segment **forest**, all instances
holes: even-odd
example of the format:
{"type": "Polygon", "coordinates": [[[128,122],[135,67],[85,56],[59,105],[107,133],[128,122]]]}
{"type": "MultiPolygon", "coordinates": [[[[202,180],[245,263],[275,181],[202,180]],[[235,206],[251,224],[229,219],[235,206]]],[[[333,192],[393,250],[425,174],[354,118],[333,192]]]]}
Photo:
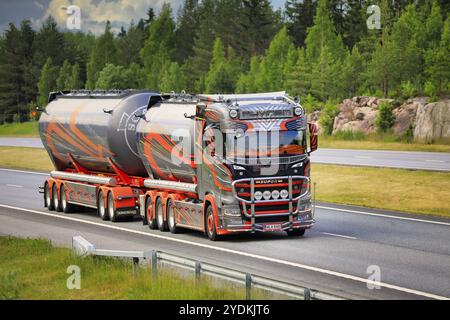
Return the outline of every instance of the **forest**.
{"type": "Polygon", "coordinates": [[[299,96],[308,111],[319,109],[356,95],[401,98],[425,95],[435,99],[450,92],[450,33],[449,2],[444,0],[382,0],[376,1],[354,0],[287,0],[283,9],[274,10],[269,0],[186,0],[179,9],[166,4],[157,12],[152,8],[138,21],[132,21],[118,32],[113,32],[109,21],[105,21],[104,33],[100,35],[63,30],[50,16],[37,31],[27,19],[16,26],[12,22],[0,37],[0,123],[29,120],[31,111],[46,105],[49,92],[79,89],[149,89],[163,92],[216,93],[241,93],[286,90],[291,96],[299,96]],[[380,28],[368,29],[368,6],[379,5],[381,21],[380,28]]]}

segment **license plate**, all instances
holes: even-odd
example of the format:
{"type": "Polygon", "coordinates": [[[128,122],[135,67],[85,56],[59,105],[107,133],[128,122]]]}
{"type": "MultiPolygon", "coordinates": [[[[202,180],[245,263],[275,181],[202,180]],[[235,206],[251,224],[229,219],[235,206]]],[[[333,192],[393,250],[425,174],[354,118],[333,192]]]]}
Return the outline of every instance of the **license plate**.
{"type": "Polygon", "coordinates": [[[265,230],[268,231],[272,231],[281,230],[281,224],[267,224],[269,225],[265,225],[265,230]]]}

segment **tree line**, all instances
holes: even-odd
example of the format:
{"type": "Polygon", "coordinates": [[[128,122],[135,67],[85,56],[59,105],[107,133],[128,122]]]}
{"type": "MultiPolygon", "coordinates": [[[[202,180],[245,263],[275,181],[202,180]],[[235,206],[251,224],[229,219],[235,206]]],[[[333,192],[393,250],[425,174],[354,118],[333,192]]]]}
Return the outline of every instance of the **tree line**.
{"type": "Polygon", "coordinates": [[[61,31],[52,17],[48,18],[36,32],[26,19],[18,27],[11,23],[0,39],[0,122],[19,120],[26,120],[31,110],[37,106],[45,106],[50,91],[80,89],[137,89],[144,88],[166,92],[186,90],[191,93],[241,93],[286,90],[292,95],[298,95],[309,110],[324,106],[334,112],[330,102],[356,95],[371,95],[389,97],[408,97],[421,94],[435,97],[449,93],[450,65],[450,34],[449,3],[444,0],[381,0],[377,1],[355,0],[287,0],[284,9],[274,10],[269,0],[186,0],[176,14],[166,3],[157,15],[151,7],[145,17],[114,34],[110,22],[106,21],[104,33],[97,37],[90,33],[61,31]],[[381,9],[381,29],[369,29],[366,24],[368,18],[367,9],[373,3],[381,9]]]}

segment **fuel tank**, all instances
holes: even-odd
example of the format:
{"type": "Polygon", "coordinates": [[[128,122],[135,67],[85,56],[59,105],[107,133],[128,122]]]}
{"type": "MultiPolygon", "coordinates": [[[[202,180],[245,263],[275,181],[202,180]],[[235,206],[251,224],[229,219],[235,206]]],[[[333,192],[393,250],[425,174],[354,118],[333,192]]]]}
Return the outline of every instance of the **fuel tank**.
{"type": "Polygon", "coordinates": [[[138,138],[136,129],[140,118],[134,115],[141,115],[146,111],[150,97],[160,95],[154,92],[140,91],[124,91],[120,92],[105,92],[101,93],[79,92],[64,94],[51,94],[49,103],[42,114],[39,121],[40,137],[57,170],[61,171],[74,168],[71,157],[81,166],[91,171],[110,173],[114,172],[108,159],[109,158],[123,171],[129,175],[147,177],[147,172],[139,155],[137,146],[138,138]]]}
{"type": "Polygon", "coordinates": [[[196,137],[195,130],[195,120],[188,117],[195,115],[196,109],[196,103],[190,102],[176,102],[162,101],[150,107],[147,111],[144,118],[139,121],[137,128],[139,138],[138,151],[150,177],[157,179],[196,183],[196,179],[194,149],[196,137]]]}

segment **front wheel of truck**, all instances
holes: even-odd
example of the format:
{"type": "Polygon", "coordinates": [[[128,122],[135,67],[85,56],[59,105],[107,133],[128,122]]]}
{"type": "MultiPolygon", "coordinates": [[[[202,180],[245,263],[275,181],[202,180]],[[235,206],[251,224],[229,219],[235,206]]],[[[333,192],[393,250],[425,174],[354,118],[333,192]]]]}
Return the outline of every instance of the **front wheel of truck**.
{"type": "Polygon", "coordinates": [[[304,235],[306,230],[304,229],[292,229],[294,230],[290,230],[286,231],[288,236],[293,237],[298,236],[296,237],[300,237],[304,235]]]}
{"type": "Polygon", "coordinates": [[[205,225],[206,231],[208,238],[212,241],[216,241],[221,240],[221,236],[217,234],[216,225],[214,217],[214,210],[212,206],[213,205],[209,205],[206,210],[206,218],[205,225]]]}

